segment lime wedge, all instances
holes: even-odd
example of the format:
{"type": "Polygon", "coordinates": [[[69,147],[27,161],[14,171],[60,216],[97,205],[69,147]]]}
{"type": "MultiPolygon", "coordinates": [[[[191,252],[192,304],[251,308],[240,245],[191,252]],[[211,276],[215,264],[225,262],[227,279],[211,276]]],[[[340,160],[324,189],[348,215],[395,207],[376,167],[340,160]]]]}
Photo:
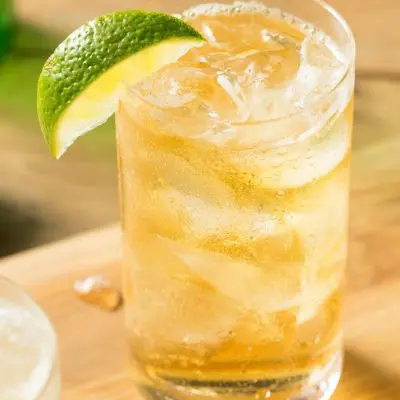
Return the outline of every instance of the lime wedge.
{"type": "Polygon", "coordinates": [[[144,79],[165,65],[174,62],[192,47],[199,46],[204,39],[197,31],[180,19],[160,13],[131,10],[107,14],[87,23],[76,30],[62,42],[46,62],[40,75],[38,85],[37,103],[39,120],[44,137],[55,157],[59,158],[78,137],[106,121],[115,111],[118,100],[118,87],[122,80],[133,84],[144,79]]]}

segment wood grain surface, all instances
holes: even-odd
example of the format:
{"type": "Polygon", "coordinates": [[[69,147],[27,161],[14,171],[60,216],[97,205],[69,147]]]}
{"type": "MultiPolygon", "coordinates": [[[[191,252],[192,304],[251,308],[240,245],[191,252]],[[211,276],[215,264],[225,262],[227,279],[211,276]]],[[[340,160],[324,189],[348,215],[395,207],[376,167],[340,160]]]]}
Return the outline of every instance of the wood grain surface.
{"type": "MultiPolygon", "coordinates": [[[[351,214],[351,235],[345,325],[346,358],[343,378],[334,400],[400,400],[400,156],[400,52],[394,50],[400,48],[400,3],[396,0],[331,0],[350,22],[356,34],[358,45],[358,73],[354,143],[351,214]]],[[[2,260],[0,264],[0,272],[26,287],[50,316],[59,335],[64,389],[63,400],[129,400],[138,398],[126,369],[127,355],[120,311],[112,314],[99,311],[78,301],[72,290],[72,282],[89,274],[100,273],[120,284],[120,240],[118,227],[114,226],[85,234],[2,260]]],[[[0,188],[7,183],[7,190],[27,196],[26,187],[15,182],[34,181],[33,189],[39,206],[51,194],[48,190],[58,181],[57,197],[76,197],[77,188],[67,185],[69,192],[63,191],[61,183],[80,179],[88,192],[84,205],[75,204],[68,208],[54,201],[54,219],[73,220],[73,216],[97,202],[98,212],[90,214],[85,226],[103,220],[101,212],[108,213],[112,220],[115,201],[113,170],[105,170],[99,163],[92,172],[76,174],[83,171],[86,162],[79,158],[53,168],[59,171],[51,177],[47,174],[54,162],[48,157],[35,158],[32,165],[25,161],[27,156],[42,144],[39,137],[29,141],[29,152],[23,153],[10,164],[4,164],[4,168],[12,177],[8,182],[0,179],[0,188]],[[101,184],[99,171],[103,171],[109,185],[102,191],[97,191],[95,186],[101,184]],[[33,175],[30,171],[35,163],[40,163],[39,175],[33,175]]],[[[78,0],[15,0],[19,14],[26,20],[63,34],[93,16],[118,8],[135,7],[139,0],[96,0],[85,2],[78,0]]],[[[12,141],[22,141],[17,128],[6,123],[13,132],[12,141]]],[[[10,152],[13,147],[2,141],[3,154],[10,152]]]]}
{"type": "MultiPolygon", "coordinates": [[[[72,289],[73,282],[89,274],[103,274],[116,284],[120,282],[120,260],[121,256],[119,227],[115,226],[88,233],[9,258],[1,263],[0,273],[25,286],[49,315],[55,326],[59,337],[63,379],[63,400],[127,400],[139,398],[127,371],[127,351],[122,323],[121,311],[114,313],[105,313],[79,301],[72,289]]],[[[368,277],[360,288],[358,281],[363,275],[363,259],[354,254],[350,270],[359,271],[350,278],[350,286],[357,288],[348,292],[345,320],[346,357],[343,378],[334,399],[339,400],[395,400],[400,398],[400,351],[398,307],[400,296],[400,278],[397,270],[383,276],[379,271],[384,270],[386,263],[382,257],[375,260],[374,278],[367,272],[368,277]]],[[[371,254],[377,255],[381,252],[391,255],[394,251],[393,244],[389,239],[371,254]]],[[[374,230],[377,234],[386,227],[376,225],[374,230]]],[[[357,236],[353,227],[352,244],[357,236]]],[[[357,238],[359,245],[366,243],[357,238]]]]}

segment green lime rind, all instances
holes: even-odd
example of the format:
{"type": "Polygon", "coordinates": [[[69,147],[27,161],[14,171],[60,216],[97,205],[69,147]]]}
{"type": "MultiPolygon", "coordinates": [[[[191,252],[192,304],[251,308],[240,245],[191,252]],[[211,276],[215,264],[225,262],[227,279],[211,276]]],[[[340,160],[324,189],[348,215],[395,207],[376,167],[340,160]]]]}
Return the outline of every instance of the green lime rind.
{"type": "Polygon", "coordinates": [[[40,125],[46,142],[54,154],[54,132],[61,115],[76,98],[94,81],[113,66],[142,50],[168,40],[181,40],[185,38],[191,39],[204,40],[200,33],[178,18],[156,12],[147,12],[136,10],[129,10],[110,13],[84,24],[67,37],[57,48],[46,62],[40,75],[38,83],[37,104],[40,125]]]}

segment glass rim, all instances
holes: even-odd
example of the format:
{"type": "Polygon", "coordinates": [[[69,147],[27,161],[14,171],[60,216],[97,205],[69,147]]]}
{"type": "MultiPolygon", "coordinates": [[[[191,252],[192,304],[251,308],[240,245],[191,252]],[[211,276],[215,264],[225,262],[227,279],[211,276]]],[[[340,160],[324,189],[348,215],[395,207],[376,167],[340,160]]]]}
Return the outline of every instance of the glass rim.
{"type": "Polygon", "coordinates": [[[47,322],[50,331],[54,339],[52,346],[51,353],[51,367],[47,376],[39,390],[35,396],[32,400],[39,400],[47,388],[54,372],[58,366],[58,342],[56,333],[53,325],[50,320],[45,313],[28,292],[26,291],[19,285],[8,278],[0,274],[0,286],[4,285],[9,287],[17,296],[28,303],[29,303],[29,307],[32,307],[35,313],[36,313],[47,322]]]}
{"type": "MultiPolygon", "coordinates": [[[[304,105],[293,111],[281,116],[250,121],[224,121],[229,126],[235,128],[254,127],[291,119],[297,116],[309,114],[311,109],[317,104],[323,102],[333,95],[343,87],[354,70],[356,53],[356,45],[354,35],[349,25],[344,17],[331,5],[324,0],[308,0],[325,10],[330,16],[339,23],[341,29],[344,33],[346,37],[346,42],[349,50],[346,59],[347,63],[346,68],[337,83],[331,88],[319,96],[307,96],[304,105]]],[[[125,78],[121,83],[121,87],[128,97],[132,96],[151,108],[161,110],[166,116],[173,112],[148,101],[136,90],[135,85],[128,82],[125,78]]],[[[292,136],[285,136],[287,137],[268,140],[266,142],[279,142],[283,139],[284,141],[292,136]]],[[[126,97],[120,93],[120,101],[125,102],[122,98],[126,97]]],[[[302,137],[307,137],[308,135],[299,135],[302,137]]]]}

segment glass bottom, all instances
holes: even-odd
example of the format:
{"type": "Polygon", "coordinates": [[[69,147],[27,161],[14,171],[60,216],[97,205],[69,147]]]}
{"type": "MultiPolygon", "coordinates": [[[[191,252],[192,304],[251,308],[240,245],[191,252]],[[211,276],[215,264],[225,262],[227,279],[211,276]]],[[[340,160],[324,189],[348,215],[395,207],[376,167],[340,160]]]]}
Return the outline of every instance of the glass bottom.
{"type": "Polygon", "coordinates": [[[170,381],[161,388],[151,385],[141,385],[139,389],[146,400],[210,400],[211,398],[225,400],[260,400],[264,399],[277,400],[327,400],[331,398],[339,382],[342,369],[342,353],[340,352],[333,357],[330,362],[322,368],[315,371],[308,375],[300,375],[288,377],[284,377],[280,379],[264,379],[248,381],[215,381],[211,382],[201,381],[170,381]]]}

